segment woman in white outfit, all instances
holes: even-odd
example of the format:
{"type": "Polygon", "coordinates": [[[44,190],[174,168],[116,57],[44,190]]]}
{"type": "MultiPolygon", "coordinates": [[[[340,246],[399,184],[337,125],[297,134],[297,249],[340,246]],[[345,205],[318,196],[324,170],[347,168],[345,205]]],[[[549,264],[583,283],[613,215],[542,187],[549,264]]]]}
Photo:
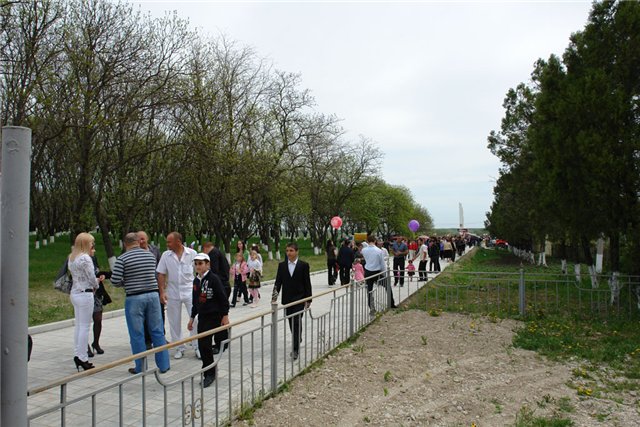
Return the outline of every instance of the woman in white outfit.
{"type": "Polygon", "coordinates": [[[85,370],[95,367],[88,360],[88,337],[92,319],[94,303],[94,293],[97,289],[102,278],[96,278],[94,265],[90,255],[91,250],[95,245],[95,241],[92,235],[88,233],[81,233],[76,236],[74,245],[68,260],[68,267],[72,277],[73,283],[70,294],[70,298],[74,308],[75,319],[74,338],[75,353],[74,360],[77,371],[81,367],[85,370]]]}

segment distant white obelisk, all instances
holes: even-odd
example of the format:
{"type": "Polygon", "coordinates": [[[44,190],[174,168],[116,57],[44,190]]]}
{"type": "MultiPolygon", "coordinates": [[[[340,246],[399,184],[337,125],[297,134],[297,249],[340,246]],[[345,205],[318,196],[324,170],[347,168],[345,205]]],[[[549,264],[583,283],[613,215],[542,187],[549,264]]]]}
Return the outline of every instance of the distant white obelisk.
{"type": "Polygon", "coordinates": [[[462,229],[464,228],[464,217],[462,204],[459,201],[459,228],[462,229]]]}

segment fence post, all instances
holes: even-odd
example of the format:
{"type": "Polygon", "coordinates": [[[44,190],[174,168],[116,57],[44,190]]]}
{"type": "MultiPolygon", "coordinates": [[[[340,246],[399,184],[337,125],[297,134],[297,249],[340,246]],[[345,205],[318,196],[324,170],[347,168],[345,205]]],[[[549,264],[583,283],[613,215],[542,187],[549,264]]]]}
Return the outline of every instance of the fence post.
{"type": "Polygon", "coordinates": [[[271,388],[274,395],[277,391],[277,382],[278,378],[277,369],[278,361],[277,357],[278,353],[277,339],[277,335],[278,307],[278,302],[272,302],[271,308],[272,312],[271,321],[271,388]]]}
{"type": "MultiPolygon", "coordinates": [[[[353,281],[349,286],[349,337],[353,337],[355,330],[355,318],[354,320],[355,314],[355,293],[354,289],[355,287],[353,281]]],[[[368,294],[367,297],[368,299],[368,294]]]]}
{"type": "Polygon", "coordinates": [[[519,313],[523,318],[526,314],[526,308],[525,285],[525,280],[524,269],[521,268],[519,271],[519,313]]]}
{"type": "Polygon", "coordinates": [[[393,291],[391,285],[390,275],[388,273],[384,279],[383,278],[384,281],[387,294],[387,309],[390,309],[392,306],[393,297],[392,293],[393,291]]]}

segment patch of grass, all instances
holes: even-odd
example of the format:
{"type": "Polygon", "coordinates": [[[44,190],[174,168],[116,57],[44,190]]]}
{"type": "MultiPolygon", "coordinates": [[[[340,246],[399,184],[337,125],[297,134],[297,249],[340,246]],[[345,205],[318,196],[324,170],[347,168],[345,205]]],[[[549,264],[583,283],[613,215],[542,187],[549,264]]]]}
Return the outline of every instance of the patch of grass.
{"type": "Polygon", "coordinates": [[[388,396],[389,392],[387,388],[385,388],[387,387],[383,388],[383,392],[385,397],[388,396]]]}
{"type": "Polygon", "coordinates": [[[352,348],[353,352],[358,353],[362,353],[364,350],[364,345],[362,344],[358,345],[354,345],[352,348]]]}
{"type": "Polygon", "coordinates": [[[548,394],[547,394],[543,396],[542,399],[536,402],[537,405],[542,408],[546,408],[549,404],[553,403],[553,398],[548,394]]]}
{"type": "MultiPolygon", "coordinates": [[[[638,349],[640,349],[640,328],[637,328],[637,322],[629,320],[615,320],[599,321],[587,320],[577,317],[548,317],[527,322],[524,327],[517,330],[513,340],[514,346],[536,351],[554,360],[565,360],[572,357],[580,358],[595,364],[606,364],[619,371],[629,378],[637,378],[640,373],[640,359],[638,349]]],[[[574,375],[585,378],[590,378],[590,373],[584,367],[574,371],[574,375]]]]}
{"type": "Polygon", "coordinates": [[[571,413],[575,411],[575,408],[571,402],[571,398],[566,396],[564,396],[557,401],[557,405],[558,409],[559,410],[563,412],[571,413]]]}
{"type": "Polygon", "coordinates": [[[503,408],[501,403],[497,398],[493,398],[489,401],[494,405],[495,409],[494,412],[497,414],[501,414],[503,410],[503,408]]]}
{"type": "Polygon", "coordinates": [[[426,336],[422,335],[421,337],[422,345],[425,346],[427,345],[427,342],[428,340],[426,336]]]}
{"type": "Polygon", "coordinates": [[[589,373],[585,367],[581,366],[582,367],[574,368],[572,371],[573,376],[575,377],[587,379],[592,379],[591,375],[589,373]]]}
{"type": "Polygon", "coordinates": [[[608,413],[595,413],[597,414],[593,414],[593,417],[600,422],[602,422],[606,421],[610,414],[608,413]]]}
{"type": "Polygon", "coordinates": [[[384,378],[383,376],[385,382],[389,382],[392,378],[392,375],[390,371],[386,371],[384,374],[384,378]]]}
{"type": "Polygon", "coordinates": [[[239,409],[236,415],[237,420],[246,421],[251,425],[255,424],[254,423],[254,415],[256,411],[262,407],[262,403],[264,398],[260,397],[255,401],[253,405],[245,404],[239,409]]]}
{"type": "Polygon", "coordinates": [[[516,415],[515,427],[566,427],[575,426],[572,420],[556,417],[539,417],[535,416],[534,411],[525,406],[520,409],[516,415]]]}
{"type": "Polygon", "coordinates": [[[554,360],[561,361],[572,359],[584,360],[587,362],[572,370],[574,380],[567,383],[582,398],[606,398],[615,402],[624,400],[619,394],[631,391],[640,391],[640,381],[638,377],[640,370],[640,332],[637,327],[637,322],[629,320],[611,319],[603,321],[596,321],[574,317],[548,317],[527,322],[524,327],[517,330],[513,340],[514,346],[536,351],[554,360]]]}

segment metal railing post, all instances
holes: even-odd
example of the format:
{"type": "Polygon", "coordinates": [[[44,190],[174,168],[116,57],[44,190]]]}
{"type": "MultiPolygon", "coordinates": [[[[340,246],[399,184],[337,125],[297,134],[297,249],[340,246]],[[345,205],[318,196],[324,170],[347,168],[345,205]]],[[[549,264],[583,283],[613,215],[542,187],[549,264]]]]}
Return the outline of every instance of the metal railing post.
{"type": "Polygon", "coordinates": [[[349,291],[349,338],[353,337],[355,330],[355,292],[354,288],[355,288],[354,284],[350,284],[349,291]]]}
{"type": "Polygon", "coordinates": [[[271,308],[272,312],[271,321],[271,388],[274,393],[277,391],[278,373],[277,375],[278,356],[277,335],[278,307],[278,302],[272,302],[271,308]]]}
{"type": "Polygon", "coordinates": [[[0,211],[0,252],[2,256],[0,276],[0,302],[1,310],[0,329],[0,345],[2,352],[0,359],[1,372],[0,387],[0,425],[27,426],[27,343],[28,339],[29,239],[30,173],[31,167],[31,129],[14,126],[4,126],[2,131],[0,196],[2,200],[0,211]]]}
{"type": "Polygon", "coordinates": [[[521,268],[519,272],[519,313],[523,318],[526,314],[526,308],[525,285],[525,280],[524,269],[521,268]]]}
{"type": "Polygon", "coordinates": [[[387,309],[390,309],[392,306],[393,295],[392,294],[393,290],[391,284],[390,275],[388,274],[383,278],[386,289],[387,295],[387,309]]]}

